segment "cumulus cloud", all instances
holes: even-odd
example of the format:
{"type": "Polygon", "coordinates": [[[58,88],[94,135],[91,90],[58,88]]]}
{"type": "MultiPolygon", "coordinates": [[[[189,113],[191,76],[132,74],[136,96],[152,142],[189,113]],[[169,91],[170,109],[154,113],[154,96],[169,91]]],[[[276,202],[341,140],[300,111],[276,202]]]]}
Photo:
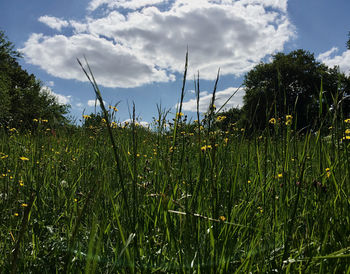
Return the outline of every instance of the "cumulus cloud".
{"type": "Polygon", "coordinates": [[[59,31],[61,31],[62,27],[68,27],[69,23],[66,21],[52,16],[48,16],[47,15],[39,17],[38,21],[43,23],[50,27],[50,28],[55,29],[59,31]]]}
{"type": "MultiPolygon", "coordinates": [[[[237,92],[228,102],[224,107],[223,110],[228,109],[235,107],[239,107],[239,108],[243,106],[243,97],[245,93],[244,88],[237,88],[231,87],[224,90],[216,92],[215,106],[216,106],[218,111],[222,106],[229,98],[233,93],[237,91],[237,92]]],[[[199,111],[202,113],[207,112],[212,99],[212,94],[207,92],[201,92],[200,97],[199,111]]],[[[183,111],[197,112],[197,103],[196,99],[191,99],[184,102],[183,105],[183,111]]]]}
{"type": "Polygon", "coordinates": [[[108,9],[119,8],[129,9],[133,10],[148,6],[153,5],[159,4],[168,1],[160,0],[93,0],[89,2],[88,9],[89,11],[93,11],[95,10],[103,5],[107,5],[108,9]]]}
{"type": "Polygon", "coordinates": [[[41,89],[41,92],[44,92],[56,98],[57,102],[60,104],[69,104],[72,96],[67,96],[53,92],[51,88],[47,86],[43,86],[41,89]]]}
{"type": "MultiPolygon", "coordinates": [[[[148,122],[144,121],[135,121],[135,124],[138,125],[143,126],[141,127],[149,128],[150,124],[148,122]]],[[[120,123],[121,125],[122,126],[131,124],[133,120],[131,119],[127,119],[120,123]]]]}
{"type": "MultiPolygon", "coordinates": [[[[96,104],[96,106],[100,106],[100,102],[97,100],[88,100],[87,105],[90,107],[94,107],[96,104]]],[[[106,103],[104,100],[103,102],[106,107],[106,103]]]]}
{"type": "Polygon", "coordinates": [[[336,55],[336,53],[340,50],[336,47],[333,47],[333,48],[319,55],[317,58],[319,60],[325,64],[330,67],[339,66],[340,71],[344,73],[349,76],[350,76],[350,50],[345,51],[340,55],[336,55]]]}
{"type": "Polygon", "coordinates": [[[213,80],[219,67],[222,75],[241,75],[251,69],[266,56],[283,50],[284,44],[294,36],[294,28],[287,16],[287,0],[190,0],[112,0],[93,0],[89,3],[88,10],[93,11],[106,4],[108,8],[102,17],[94,17],[94,12],[81,22],[70,20],[70,26],[74,31],[72,36],[32,34],[22,50],[28,62],[38,66],[56,77],[86,81],[74,59],[85,54],[100,84],[109,87],[134,87],[155,82],[166,82],[175,80],[175,73],[183,73],[185,52],[189,48],[190,59],[189,74],[193,74],[199,70],[202,79],[213,80]]]}

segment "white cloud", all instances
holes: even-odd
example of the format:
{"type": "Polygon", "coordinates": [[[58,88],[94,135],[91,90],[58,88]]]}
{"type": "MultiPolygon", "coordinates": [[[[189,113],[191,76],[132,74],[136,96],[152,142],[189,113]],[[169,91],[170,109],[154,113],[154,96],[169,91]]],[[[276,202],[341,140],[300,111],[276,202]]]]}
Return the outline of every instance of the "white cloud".
{"type": "Polygon", "coordinates": [[[52,87],[54,86],[54,82],[52,81],[48,81],[47,84],[47,86],[52,87]]]}
{"type": "Polygon", "coordinates": [[[37,65],[54,76],[67,79],[86,80],[75,60],[85,53],[99,84],[109,87],[134,87],[155,82],[166,82],[175,80],[174,73],[183,73],[186,48],[189,47],[189,75],[193,75],[196,71],[200,71],[201,79],[212,80],[216,77],[216,71],[220,66],[222,75],[241,75],[251,69],[265,57],[272,53],[282,51],[285,43],[295,35],[293,26],[290,22],[286,13],[287,0],[229,0],[162,0],[92,0],[88,7],[92,11],[105,4],[109,8],[101,18],[94,18],[93,13],[82,22],[70,20],[70,25],[74,32],[72,36],[32,34],[22,50],[28,62],[37,65]],[[122,14],[120,8],[126,8],[122,14]],[[166,9],[163,5],[169,2],[166,9]],[[158,4],[163,4],[162,10],[158,4]]]}
{"type": "MultiPolygon", "coordinates": [[[[237,89],[238,88],[231,87],[224,90],[216,92],[215,105],[218,111],[222,106],[237,89]]],[[[228,109],[235,107],[239,107],[239,108],[243,106],[243,97],[245,93],[244,88],[239,88],[237,92],[228,102],[224,107],[223,110],[228,109]]],[[[212,99],[212,94],[207,92],[201,92],[200,97],[199,111],[202,113],[207,112],[212,99]]],[[[183,110],[186,111],[196,112],[197,104],[196,99],[191,99],[183,103],[183,110]]]]}
{"type": "Polygon", "coordinates": [[[152,5],[163,3],[168,1],[160,0],[93,0],[89,2],[88,9],[89,11],[93,11],[95,10],[103,5],[107,5],[108,9],[119,8],[129,9],[133,10],[152,5]]]}
{"type": "Polygon", "coordinates": [[[43,23],[50,27],[50,28],[55,29],[59,31],[61,31],[62,27],[68,27],[69,23],[66,21],[52,16],[48,16],[47,15],[39,17],[38,21],[43,23]]]}
{"type": "Polygon", "coordinates": [[[69,104],[72,96],[67,96],[53,92],[51,88],[46,86],[44,86],[41,88],[41,92],[45,92],[52,96],[56,98],[57,102],[60,104],[69,104]]]}
{"type": "MultiPolygon", "coordinates": [[[[100,106],[100,102],[97,100],[88,100],[87,105],[90,107],[95,107],[95,105],[98,106],[100,106]]],[[[106,103],[104,100],[103,102],[106,108],[106,103]]]]}
{"type": "Polygon", "coordinates": [[[336,55],[334,54],[338,52],[338,48],[334,47],[333,48],[319,55],[317,58],[319,60],[325,64],[330,67],[339,66],[340,71],[344,73],[349,76],[350,76],[350,50],[345,51],[340,55],[336,55]]]}

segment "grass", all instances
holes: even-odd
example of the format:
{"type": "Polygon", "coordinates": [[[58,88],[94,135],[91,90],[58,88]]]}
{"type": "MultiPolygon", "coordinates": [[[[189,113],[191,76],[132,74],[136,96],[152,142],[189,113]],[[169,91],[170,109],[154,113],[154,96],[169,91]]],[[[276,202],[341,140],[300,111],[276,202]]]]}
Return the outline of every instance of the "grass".
{"type": "MultiPolygon", "coordinates": [[[[106,122],[92,128],[78,128],[70,132],[63,130],[52,134],[45,122],[38,121],[38,133],[18,133],[14,130],[8,134],[4,129],[0,129],[0,208],[2,213],[0,218],[0,267],[4,273],[62,273],[169,272],[182,273],[247,273],[252,272],[349,273],[350,249],[350,143],[343,139],[350,124],[343,120],[330,129],[326,129],[328,137],[324,138],[320,132],[300,134],[293,129],[294,121],[286,124],[286,118],[275,119],[263,133],[247,135],[246,130],[232,125],[225,131],[220,130],[220,122],[214,122],[214,99],[207,120],[190,126],[184,122],[181,114],[175,114],[173,130],[165,130],[164,125],[171,116],[160,109],[152,131],[137,126],[135,121],[128,126],[111,128],[108,112],[103,105],[106,122]]],[[[99,92],[96,82],[91,78],[95,93],[99,92]]]]}

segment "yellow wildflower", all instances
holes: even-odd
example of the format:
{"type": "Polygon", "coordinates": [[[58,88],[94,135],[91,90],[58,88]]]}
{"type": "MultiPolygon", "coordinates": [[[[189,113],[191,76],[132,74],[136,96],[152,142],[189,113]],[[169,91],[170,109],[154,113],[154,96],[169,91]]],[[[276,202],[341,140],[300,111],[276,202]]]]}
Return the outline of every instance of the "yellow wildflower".
{"type": "Polygon", "coordinates": [[[29,161],[29,158],[23,156],[19,158],[21,159],[19,160],[25,161],[29,161]]]}
{"type": "Polygon", "coordinates": [[[345,120],[344,121],[344,122],[350,124],[350,118],[345,120]]]}
{"type": "Polygon", "coordinates": [[[221,216],[218,218],[222,221],[226,221],[226,217],[225,216],[221,216]]]}
{"type": "Polygon", "coordinates": [[[282,172],[281,174],[280,172],[277,176],[278,178],[282,178],[283,176],[282,172]]]}
{"type": "Polygon", "coordinates": [[[16,212],[15,214],[14,212],[14,216],[17,217],[20,215],[16,212]]]}
{"type": "Polygon", "coordinates": [[[8,158],[8,155],[3,155],[5,156],[1,156],[0,159],[4,159],[8,158]]]}
{"type": "Polygon", "coordinates": [[[271,118],[269,121],[270,124],[276,124],[276,119],[275,118],[271,118]]]}
{"type": "Polygon", "coordinates": [[[28,204],[26,203],[22,203],[21,206],[24,207],[28,207],[28,204]]]}

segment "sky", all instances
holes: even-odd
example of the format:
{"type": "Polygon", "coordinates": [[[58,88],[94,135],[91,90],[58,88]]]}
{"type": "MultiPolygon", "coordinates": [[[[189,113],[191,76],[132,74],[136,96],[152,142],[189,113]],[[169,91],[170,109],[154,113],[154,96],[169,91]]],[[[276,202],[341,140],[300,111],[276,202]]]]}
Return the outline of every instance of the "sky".
{"type": "Polygon", "coordinates": [[[60,103],[70,105],[70,116],[79,124],[83,114],[95,113],[95,94],[77,61],[87,59],[107,105],[118,105],[117,119],[121,122],[130,118],[131,106],[135,103],[137,116],[144,124],[151,123],[159,107],[175,115],[180,96],[187,48],[189,56],[188,73],[183,109],[190,118],[195,117],[196,105],[194,89],[194,78],[199,72],[200,82],[200,111],[204,113],[208,108],[217,74],[220,68],[216,105],[218,109],[238,88],[236,95],[226,104],[225,108],[242,107],[244,92],[242,85],[245,74],[260,62],[269,62],[272,54],[300,49],[309,50],[320,61],[331,67],[338,65],[342,72],[350,75],[350,50],[345,49],[350,27],[350,0],[155,0],[62,0],[58,1],[36,0],[0,0],[0,28],[23,56],[19,61],[22,67],[42,81],[43,88],[54,95],[60,103]]]}

